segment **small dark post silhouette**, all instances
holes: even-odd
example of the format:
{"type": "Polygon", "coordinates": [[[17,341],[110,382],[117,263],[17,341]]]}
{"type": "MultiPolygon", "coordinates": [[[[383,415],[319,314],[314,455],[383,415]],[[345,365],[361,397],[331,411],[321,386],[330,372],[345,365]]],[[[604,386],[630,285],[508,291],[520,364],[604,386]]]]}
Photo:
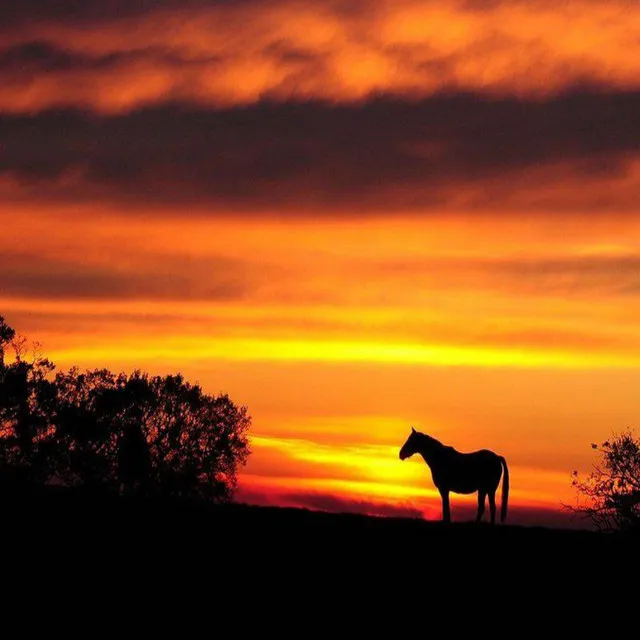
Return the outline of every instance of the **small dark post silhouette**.
{"type": "Polygon", "coordinates": [[[144,493],[147,489],[151,467],[149,447],[145,436],[139,424],[134,423],[125,425],[118,441],[118,476],[121,486],[125,493],[133,493],[137,489],[144,493]]]}
{"type": "Polygon", "coordinates": [[[443,505],[443,521],[451,522],[449,492],[464,494],[478,493],[478,508],[476,522],[480,521],[484,513],[487,495],[489,499],[491,524],[495,524],[495,515],[496,511],[495,494],[504,470],[502,491],[501,522],[505,521],[507,513],[509,488],[509,475],[506,459],[487,449],[462,454],[452,447],[445,445],[428,435],[418,432],[412,427],[412,432],[398,454],[401,461],[417,453],[421,454],[432,473],[433,481],[441,496],[443,505]]]}

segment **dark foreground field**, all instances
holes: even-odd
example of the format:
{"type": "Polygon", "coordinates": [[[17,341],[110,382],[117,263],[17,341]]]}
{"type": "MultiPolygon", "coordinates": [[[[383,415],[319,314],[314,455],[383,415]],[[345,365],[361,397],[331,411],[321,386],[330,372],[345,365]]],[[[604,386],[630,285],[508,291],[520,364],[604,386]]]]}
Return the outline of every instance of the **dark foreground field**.
{"type": "Polygon", "coordinates": [[[636,537],[550,529],[442,523],[237,505],[206,506],[174,501],[100,497],[54,491],[38,495],[3,494],[1,535],[5,620],[49,626],[53,622],[67,634],[67,625],[89,624],[92,634],[111,626],[115,635],[129,637],[131,629],[181,637],[197,635],[243,635],[249,630],[270,636],[288,630],[299,636],[314,637],[328,626],[330,636],[385,630],[394,637],[412,632],[431,638],[445,626],[457,637],[462,630],[493,629],[515,637],[536,628],[581,635],[605,624],[608,631],[627,622],[623,612],[637,600],[638,541],[636,537]],[[613,600],[615,617],[607,618],[613,600]]]}
{"type": "Polygon", "coordinates": [[[163,567],[167,572],[225,566],[243,572],[265,570],[304,577],[317,572],[331,572],[337,577],[353,579],[353,569],[420,575],[446,580],[455,574],[498,571],[516,576],[544,572],[560,576],[587,566],[591,574],[609,566],[613,570],[637,558],[640,550],[638,536],[592,532],[466,523],[444,524],[404,518],[385,518],[239,505],[212,506],[179,501],[93,496],[57,491],[19,496],[5,493],[1,496],[4,546],[13,550],[7,562],[28,562],[38,558],[43,562],[63,562],[70,568],[108,560],[121,573],[140,566],[163,567]]]}

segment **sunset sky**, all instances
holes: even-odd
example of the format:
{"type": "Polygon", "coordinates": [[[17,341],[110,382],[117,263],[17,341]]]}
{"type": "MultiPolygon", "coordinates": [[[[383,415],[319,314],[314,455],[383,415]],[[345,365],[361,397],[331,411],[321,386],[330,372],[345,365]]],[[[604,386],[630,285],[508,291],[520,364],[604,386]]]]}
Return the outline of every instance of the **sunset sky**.
{"type": "MultiPolygon", "coordinates": [[[[181,372],[211,393],[226,392],[253,415],[251,459],[240,477],[239,499],[248,502],[439,518],[440,505],[427,468],[421,460],[398,461],[398,452],[412,425],[463,451],[487,447],[508,458],[514,523],[560,522],[559,504],[575,500],[569,477],[573,469],[587,470],[593,459],[590,443],[640,423],[640,11],[637,0],[57,0],[8,0],[0,3],[0,315],[27,337],[38,341],[59,367],[142,368],[154,373],[181,372]]],[[[471,501],[453,496],[454,519],[471,501]]]]}

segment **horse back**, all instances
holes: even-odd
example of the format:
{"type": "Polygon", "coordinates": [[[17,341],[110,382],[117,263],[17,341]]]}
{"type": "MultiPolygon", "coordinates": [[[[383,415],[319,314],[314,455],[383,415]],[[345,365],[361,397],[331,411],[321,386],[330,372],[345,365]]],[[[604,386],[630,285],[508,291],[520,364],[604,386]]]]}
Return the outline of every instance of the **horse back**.
{"type": "Polygon", "coordinates": [[[443,485],[458,493],[471,493],[478,490],[494,490],[500,480],[502,470],[501,457],[494,452],[486,449],[466,453],[462,453],[452,448],[448,448],[441,460],[442,465],[433,475],[437,485],[443,485]]]}

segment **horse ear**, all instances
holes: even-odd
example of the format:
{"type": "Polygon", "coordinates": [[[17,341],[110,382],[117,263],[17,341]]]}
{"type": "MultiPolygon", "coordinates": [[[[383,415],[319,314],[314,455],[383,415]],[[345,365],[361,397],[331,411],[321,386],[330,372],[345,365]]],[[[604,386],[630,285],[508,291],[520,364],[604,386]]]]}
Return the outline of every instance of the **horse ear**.
{"type": "Polygon", "coordinates": [[[411,430],[412,428],[412,433],[416,433],[416,431],[414,427],[412,425],[411,430]]]}

